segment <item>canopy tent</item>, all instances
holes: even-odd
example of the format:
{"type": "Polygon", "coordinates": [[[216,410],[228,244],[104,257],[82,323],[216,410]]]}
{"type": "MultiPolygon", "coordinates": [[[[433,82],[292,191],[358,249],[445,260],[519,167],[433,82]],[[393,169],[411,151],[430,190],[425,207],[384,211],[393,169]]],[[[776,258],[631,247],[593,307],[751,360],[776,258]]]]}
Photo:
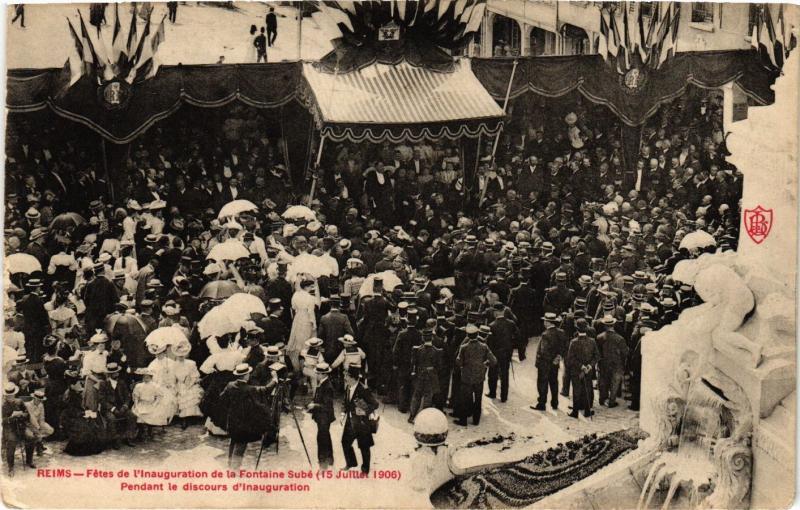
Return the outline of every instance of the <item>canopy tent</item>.
{"type": "Polygon", "coordinates": [[[345,73],[330,73],[324,67],[311,63],[303,63],[303,74],[314,97],[315,116],[323,138],[339,142],[346,140],[356,142],[367,140],[376,143],[386,141],[394,142],[409,141],[473,138],[496,135],[502,127],[503,111],[484,88],[472,72],[469,59],[455,60],[452,72],[437,72],[429,68],[416,66],[404,61],[392,66],[378,63],[345,73]]]}

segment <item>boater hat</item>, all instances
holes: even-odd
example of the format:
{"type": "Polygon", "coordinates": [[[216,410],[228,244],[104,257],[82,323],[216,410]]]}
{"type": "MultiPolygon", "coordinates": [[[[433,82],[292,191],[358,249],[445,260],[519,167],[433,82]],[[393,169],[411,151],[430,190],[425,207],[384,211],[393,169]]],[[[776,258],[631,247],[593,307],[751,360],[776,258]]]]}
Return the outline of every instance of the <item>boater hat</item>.
{"type": "Polygon", "coordinates": [[[320,374],[327,374],[331,372],[331,368],[329,364],[325,362],[318,362],[315,368],[315,373],[320,374]]]}
{"type": "Polygon", "coordinates": [[[252,372],[252,367],[245,363],[241,363],[234,368],[233,375],[239,377],[246,375],[252,372]]]}

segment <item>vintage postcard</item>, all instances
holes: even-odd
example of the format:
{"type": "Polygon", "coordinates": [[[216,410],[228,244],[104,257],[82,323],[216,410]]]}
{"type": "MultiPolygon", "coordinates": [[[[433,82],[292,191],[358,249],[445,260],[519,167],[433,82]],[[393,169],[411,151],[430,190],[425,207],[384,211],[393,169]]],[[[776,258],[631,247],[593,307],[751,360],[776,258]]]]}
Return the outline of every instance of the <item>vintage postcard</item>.
{"type": "Polygon", "coordinates": [[[784,509],[795,499],[798,118],[800,10],[793,3],[603,2],[504,0],[321,1],[6,4],[5,89],[1,499],[10,508],[367,508],[784,509]]]}

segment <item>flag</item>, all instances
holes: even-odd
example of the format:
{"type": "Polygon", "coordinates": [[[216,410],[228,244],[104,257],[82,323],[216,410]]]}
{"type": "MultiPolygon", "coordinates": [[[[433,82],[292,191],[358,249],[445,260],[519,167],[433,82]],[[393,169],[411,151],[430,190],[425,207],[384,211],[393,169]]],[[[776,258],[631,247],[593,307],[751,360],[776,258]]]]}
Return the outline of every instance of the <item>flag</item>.
{"type": "Polygon", "coordinates": [[[424,9],[424,13],[427,13],[433,9],[437,5],[437,1],[435,0],[423,0],[421,1],[425,2],[424,9]]]}
{"type": "Polygon", "coordinates": [[[605,17],[605,13],[604,9],[601,9],[600,16],[600,35],[598,41],[598,52],[604,60],[608,59],[610,53],[609,42],[609,27],[605,17]]]}
{"type": "Polygon", "coordinates": [[[147,17],[145,21],[145,27],[142,34],[139,39],[136,50],[134,54],[131,58],[132,65],[135,67],[138,67],[138,65],[147,59],[143,58],[143,53],[145,42],[150,32],[150,25],[151,21],[152,9],[147,12],[147,17]]]}
{"type": "Polygon", "coordinates": [[[151,39],[151,49],[153,54],[155,54],[159,45],[165,40],[165,24],[166,14],[162,19],[157,30],[151,39]]]}
{"type": "Polygon", "coordinates": [[[630,58],[631,40],[629,27],[628,12],[627,6],[623,12],[623,31],[624,29],[623,39],[624,55],[625,69],[629,69],[631,64],[630,58]]]}
{"type": "Polygon", "coordinates": [[[84,54],[85,49],[84,45],[81,40],[78,36],[73,26],[68,18],[67,18],[69,29],[79,57],[82,62],[86,62],[87,60],[84,54]]]}
{"type": "Polygon", "coordinates": [[[124,46],[123,37],[121,34],[121,25],[119,17],[119,3],[114,3],[114,24],[112,40],[112,52],[111,59],[114,64],[118,62],[120,54],[124,51],[125,47],[124,46]]]}
{"type": "MultiPolygon", "coordinates": [[[[91,62],[96,65],[102,65],[98,57],[95,49],[85,25],[84,21],[80,12],[78,11],[80,22],[81,37],[84,47],[88,49],[89,56],[91,57],[91,62]]],[[[84,53],[84,60],[86,60],[86,53],[84,53]]]]}
{"type": "MultiPolygon", "coordinates": [[[[637,2],[636,7],[638,11],[637,18],[638,30],[636,34],[638,47],[638,52],[642,62],[647,62],[648,50],[645,43],[646,39],[645,30],[645,26],[643,10],[641,8],[641,4],[637,2]]],[[[652,17],[651,19],[651,25],[652,23],[652,17]]]]}
{"type": "Polygon", "coordinates": [[[681,4],[673,1],[670,7],[671,17],[665,20],[666,32],[660,40],[658,52],[658,58],[656,66],[658,69],[677,52],[677,38],[679,27],[681,12],[681,4]]]}
{"type": "Polygon", "coordinates": [[[128,56],[128,61],[133,53],[137,38],[137,26],[136,22],[137,16],[137,7],[135,2],[132,7],[131,22],[129,30],[128,35],[126,46],[126,52],[128,56]]]}
{"type": "Polygon", "coordinates": [[[475,32],[479,29],[485,13],[486,6],[486,2],[482,1],[473,8],[466,26],[465,31],[466,35],[470,33],[475,32]]]}

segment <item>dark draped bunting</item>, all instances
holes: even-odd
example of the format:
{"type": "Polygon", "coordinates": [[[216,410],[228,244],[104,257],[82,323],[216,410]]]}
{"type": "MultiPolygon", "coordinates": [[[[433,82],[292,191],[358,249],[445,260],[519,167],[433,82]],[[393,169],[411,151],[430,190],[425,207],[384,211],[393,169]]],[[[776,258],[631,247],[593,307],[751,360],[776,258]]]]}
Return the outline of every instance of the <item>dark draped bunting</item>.
{"type": "MultiPolygon", "coordinates": [[[[679,53],[661,69],[646,72],[646,76],[637,92],[627,90],[621,81],[621,76],[598,55],[531,57],[520,57],[509,97],[514,98],[528,92],[548,97],[559,97],[575,89],[594,103],[604,104],[626,124],[633,126],[640,125],[656,112],[661,104],[679,96],[689,84],[707,88],[715,88],[729,82],[736,82],[746,94],[759,104],[769,104],[775,100],[771,87],[778,74],[763,67],[757,54],[750,50],[733,50],[679,53]]],[[[514,59],[481,59],[472,60],[472,71],[495,100],[502,101],[506,94],[514,59]]]]}
{"type": "Polygon", "coordinates": [[[157,76],[134,86],[131,99],[127,106],[118,110],[107,110],[98,99],[97,85],[86,75],[64,92],[66,84],[61,69],[39,70],[14,70],[9,73],[7,82],[8,90],[6,104],[11,112],[34,111],[49,108],[59,115],[90,127],[111,143],[128,144],[158,121],[176,112],[184,103],[200,107],[219,107],[237,100],[254,107],[268,109],[281,107],[298,98],[301,70],[299,63],[275,63],[269,64],[167,66],[160,67],[157,76]]]}

